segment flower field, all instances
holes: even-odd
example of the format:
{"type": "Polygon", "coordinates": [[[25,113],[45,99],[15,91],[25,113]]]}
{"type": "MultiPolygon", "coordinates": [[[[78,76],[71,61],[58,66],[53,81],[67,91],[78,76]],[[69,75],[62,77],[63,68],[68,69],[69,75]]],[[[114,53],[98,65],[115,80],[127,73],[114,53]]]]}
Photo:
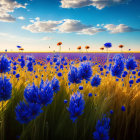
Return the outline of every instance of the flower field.
{"type": "Polygon", "coordinates": [[[111,53],[44,53],[1,53],[0,56],[0,129],[0,140],[77,140],[140,140],[140,62],[140,57],[139,53],[134,54],[132,53],[121,53],[119,54],[111,53]]]}

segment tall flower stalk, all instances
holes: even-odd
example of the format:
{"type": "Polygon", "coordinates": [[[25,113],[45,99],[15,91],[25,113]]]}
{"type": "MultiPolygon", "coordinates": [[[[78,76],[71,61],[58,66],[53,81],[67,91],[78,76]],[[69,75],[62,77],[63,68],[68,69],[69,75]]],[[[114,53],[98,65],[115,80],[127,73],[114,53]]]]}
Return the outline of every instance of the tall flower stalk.
{"type": "Polygon", "coordinates": [[[110,56],[109,52],[109,48],[113,47],[112,46],[112,44],[108,42],[109,43],[105,43],[104,46],[106,48],[107,52],[107,64],[109,64],[109,54],[110,56]]]}

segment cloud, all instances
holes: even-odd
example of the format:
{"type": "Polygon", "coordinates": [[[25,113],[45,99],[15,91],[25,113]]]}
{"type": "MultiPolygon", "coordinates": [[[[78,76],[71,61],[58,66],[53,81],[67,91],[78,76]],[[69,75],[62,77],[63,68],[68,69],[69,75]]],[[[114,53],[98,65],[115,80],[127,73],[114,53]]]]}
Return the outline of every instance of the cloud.
{"type": "Polygon", "coordinates": [[[35,20],[40,21],[40,18],[38,17],[36,17],[35,20]]]}
{"type": "Polygon", "coordinates": [[[80,32],[79,33],[79,34],[92,35],[97,34],[95,33],[106,31],[105,29],[94,27],[89,28],[84,29],[80,32]]]}
{"type": "Polygon", "coordinates": [[[5,22],[13,22],[17,19],[8,14],[4,14],[6,15],[0,15],[0,21],[5,22]]]}
{"type": "Polygon", "coordinates": [[[140,31],[140,29],[136,29],[132,27],[130,27],[124,24],[115,25],[113,24],[106,24],[108,25],[100,24],[102,25],[98,24],[96,26],[90,25],[86,25],[82,23],[78,20],[68,19],[63,19],[65,20],[57,21],[50,21],[52,20],[46,21],[42,21],[38,20],[36,21],[32,21],[32,24],[30,24],[26,26],[22,26],[22,30],[23,29],[27,30],[33,33],[53,33],[51,32],[60,33],[74,33],[78,34],[93,35],[100,32],[108,31],[110,33],[118,33],[131,32],[140,31]]]}
{"type": "Polygon", "coordinates": [[[83,30],[84,29],[91,27],[86,25],[85,25],[81,23],[81,22],[77,20],[66,19],[64,20],[63,21],[63,22],[58,28],[59,31],[63,33],[64,33],[79,32],[83,30]]]}
{"type": "Polygon", "coordinates": [[[115,5],[128,3],[130,0],[61,0],[61,7],[64,8],[79,8],[89,6],[93,6],[99,9],[103,9],[103,8],[115,5]]]}
{"type": "Polygon", "coordinates": [[[58,28],[59,32],[64,33],[69,33],[76,32],[78,34],[93,35],[99,32],[106,31],[103,29],[99,28],[89,25],[85,25],[83,24],[78,20],[65,19],[63,22],[63,24],[61,24],[58,28]]]}
{"type": "Polygon", "coordinates": [[[16,20],[13,16],[8,13],[10,13],[14,12],[15,9],[22,8],[26,8],[27,3],[26,5],[26,3],[23,5],[19,3],[14,0],[0,0],[0,21],[7,22],[14,22],[16,20]]]}
{"type": "Polygon", "coordinates": [[[24,20],[26,19],[22,16],[21,16],[19,17],[18,18],[18,19],[23,20],[24,20]]]}
{"type": "Polygon", "coordinates": [[[34,23],[34,20],[31,19],[30,22],[33,23],[34,23]]]}
{"type": "Polygon", "coordinates": [[[24,29],[34,33],[44,33],[42,32],[46,33],[51,32],[55,32],[57,27],[61,22],[62,24],[62,21],[35,21],[34,23],[27,26],[22,26],[22,29],[24,29]]]}
{"type": "Polygon", "coordinates": [[[74,32],[78,34],[83,34],[92,35],[99,32],[104,31],[103,29],[94,27],[94,26],[89,25],[85,25],[80,22],[79,20],[65,19],[61,21],[36,21],[32,23],[34,24],[30,24],[26,26],[23,26],[22,29],[24,29],[34,33],[42,33],[40,32],[48,33],[52,32],[65,33],[72,33],[74,32]]]}
{"type": "Polygon", "coordinates": [[[113,24],[108,24],[104,26],[107,31],[109,31],[109,32],[114,34],[117,33],[131,32],[140,31],[140,29],[136,29],[128,26],[124,24],[115,25],[113,24]]]}

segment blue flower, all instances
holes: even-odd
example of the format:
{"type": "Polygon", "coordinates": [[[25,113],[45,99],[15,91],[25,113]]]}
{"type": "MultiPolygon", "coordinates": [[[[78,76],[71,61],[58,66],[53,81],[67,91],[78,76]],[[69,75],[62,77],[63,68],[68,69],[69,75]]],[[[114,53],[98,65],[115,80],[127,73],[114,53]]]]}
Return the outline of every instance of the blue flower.
{"type": "Polygon", "coordinates": [[[104,65],[104,69],[107,69],[107,65],[104,65]]]}
{"type": "Polygon", "coordinates": [[[123,107],[122,105],[121,110],[124,111],[126,110],[124,105],[123,107]]]}
{"type": "Polygon", "coordinates": [[[79,86],[79,90],[83,90],[83,86],[79,86]]]}
{"type": "Polygon", "coordinates": [[[12,64],[16,66],[18,64],[16,62],[12,62],[14,63],[12,64]]]}
{"type": "Polygon", "coordinates": [[[21,56],[21,62],[20,60],[21,63],[20,64],[22,69],[25,65],[25,61],[23,56],[21,56]]]}
{"type": "Polygon", "coordinates": [[[50,65],[54,64],[52,63],[54,62],[50,62],[50,65]]]}
{"type": "Polygon", "coordinates": [[[50,61],[50,56],[48,54],[47,59],[47,61],[50,61]]]}
{"type": "Polygon", "coordinates": [[[124,66],[122,62],[122,65],[118,66],[120,65],[115,65],[111,68],[111,72],[112,76],[116,76],[120,78],[122,74],[124,67],[122,66],[124,66]]]}
{"type": "Polygon", "coordinates": [[[28,58],[26,58],[30,61],[33,61],[33,57],[32,56],[28,56],[28,58]]]}
{"type": "Polygon", "coordinates": [[[19,78],[20,76],[20,74],[16,74],[16,78],[19,78]]]}
{"type": "Polygon", "coordinates": [[[92,97],[92,93],[89,93],[88,96],[91,97],[92,97]]]}
{"type": "Polygon", "coordinates": [[[53,92],[57,93],[60,89],[59,80],[54,77],[51,82],[51,87],[53,91],[53,92]]]}
{"type": "Polygon", "coordinates": [[[63,65],[60,65],[60,69],[64,70],[63,69],[63,65]]]}
{"type": "Polygon", "coordinates": [[[96,126],[96,130],[93,134],[93,136],[94,140],[109,140],[109,136],[110,124],[109,126],[110,122],[110,119],[105,117],[105,115],[102,120],[98,120],[96,126]]]}
{"type": "Polygon", "coordinates": [[[136,72],[137,71],[132,71],[132,75],[133,73],[135,76],[136,72]]]}
{"type": "Polygon", "coordinates": [[[7,59],[5,55],[3,55],[0,60],[0,73],[5,73],[10,71],[11,69],[11,64],[9,60],[7,59]]]}
{"type": "Polygon", "coordinates": [[[46,81],[45,83],[42,79],[41,81],[38,95],[38,102],[39,104],[47,106],[47,105],[52,103],[53,99],[53,90],[51,86],[50,82],[46,81]]]}
{"type": "Polygon", "coordinates": [[[124,57],[120,54],[115,55],[113,58],[114,63],[115,62],[119,60],[124,60],[124,57]]]}
{"type": "Polygon", "coordinates": [[[32,72],[33,70],[33,62],[32,61],[28,61],[27,65],[28,71],[32,72]]]}
{"type": "Polygon", "coordinates": [[[75,93],[71,96],[68,110],[70,113],[70,117],[72,121],[73,119],[73,123],[78,117],[79,116],[83,114],[83,111],[85,106],[85,102],[83,98],[82,94],[79,94],[81,93],[77,91],[77,94],[75,94],[75,93]]]}
{"type": "Polygon", "coordinates": [[[21,46],[17,46],[17,48],[21,48],[21,46]]]}
{"type": "Polygon", "coordinates": [[[87,57],[85,56],[83,56],[83,60],[86,61],[87,59],[87,57]]]}
{"type": "Polygon", "coordinates": [[[137,64],[135,60],[133,59],[135,58],[129,58],[126,62],[126,66],[127,70],[135,70],[135,69],[137,66],[137,64]]]}
{"type": "Polygon", "coordinates": [[[41,106],[39,104],[31,103],[27,104],[24,102],[20,102],[19,105],[18,104],[15,110],[16,114],[16,120],[20,122],[22,124],[27,123],[34,119],[38,116],[39,116],[40,113],[42,113],[41,106]]]}
{"type": "Polygon", "coordinates": [[[33,84],[31,87],[30,85],[25,88],[24,92],[24,96],[25,100],[29,103],[37,103],[38,99],[38,91],[39,93],[38,89],[39,91],[38,86],[37,88],[33,82],[33,84]]]}
{"type": "Polygon", "coordinates": [[[138,73],[138,76],[140,76],[140,70],[138,73]]]}
{"type": "Polygon", "coordinates": [[[110,110],[110,114],[113,114],[114,113],[113,110],[110,110]]]}
{"type": "Polygon", "coordinates": [[[58,66],[60,65],[60,61],[58,60],[56,63],[57,67],[58,66]]]}
{"type": "Polygon", "coordinates": [[[140,79],[139,77],[136,81],[136,83],[140,83],[140,79]]]}
{"type": "Polygon", "coordinates": [[[119,80],[120,79],[116,79],[117,83],[119,80]]]}
{"type": "Polygon", "coordinates": [[[109,74],[109,71],[106,71],[106,74],[109,74]]]}
{"type": "Polygon", "coordinates": [[[63,56],[61,59],[61,62],[64,62],[65,60],[65,58],[63,56]]]}
{"type": "Polygon", "coordinates": [[[5,76],[4,79],[0,77],[0,101],[6,101],[10,99],[11,98],[12,90],[12,85],[9,80],[9,78],[8,80],[5,76]]]}
{"type": "Polygon", "coordinates": [[[16,71],[13,71],[13,75],[17,74],[16,73],[16,71]]]}
{"type": "Polygon", "coordinates": [[[68,102],[65,98],[64,103],[66,104],[68,102]]]}
{"type": "Polygon", "coordinates": [[[83,62],[83,58],[81,57],[79,58],[80,62],[83,62]]]}
{"type": "Polygon", "coordinates": [[[94,87],[98,87],[99,86],[101,82],[101,77],[100,79],[99,75],[95,75],[92,79],[91,81],[91,85],[94,87]]]}
{"type": "Polygon", "coordinates": [[[16,70],[18,68],[15,66],[14,65],[13,70],[16,70]]]}
{"type": "Polygon", "coordinates": [[[109,62],[112,62],[112,59],[109,59],[109,62]]]}
{"type": "Polygon", "coordinates": [[[81,63],[81,64],[79,68],[79,75],[81,80],[85,79],[86,80],[90,81],[90,79],[92,75],[92,70],[91,63],[89,62],[85,62],[81,63]]]}
{"type": "Polygon", "coordinates": [[[67,62],[64,62],[64,65],[67,65],[67,62]]]}
{"type": "Polygon", "coordinates": [[[131,80],[130,79],[129,84],[133,84],[134,82],[135,81],[131,80]]]}
{"type": "Polygon", "coordinates": [[[124,71],[123,74],[127,75],[129,73],[126,71],[124,71]]]}
{"type": "Polygon", "coordinates": [[[57,58],[55,57],[54,56],[53,62],[57,62],[57,58]]]}
{"type": "Polygon", "coordinates": [[[112,76],[116,76],[120,78],[122,74],[122,73],[124,70],[124,61],[122,56],[120,55],[118,55],[114,57],[115,64],[113,64],[115,65],[111,67],[111,72],[112,76]]]}
{"type": "Polygon", "coordinates": [[[100,71],[103,71],[103,68],[101,66],[100,71]]]}
{"type": "Polygon", "coordinates": [[[62,75],[62,73],[60,72],[57,74],[60,78],[62,75]]]}
{"type": "Polygon", "coordinates": [[[104,47],[109,48],[113,47],[112,46],[112,44],[108,42],[109,43],[106,43],[105,42],[104,47]]]}
{"type": "Polygon", "coordinates": [[[70,70],[68,74],[68,80],[72,83],[77,83],[75,84],[81,83],[80,77],[79,74],[77,67],[72,66],[71,65],[70,70]]]}

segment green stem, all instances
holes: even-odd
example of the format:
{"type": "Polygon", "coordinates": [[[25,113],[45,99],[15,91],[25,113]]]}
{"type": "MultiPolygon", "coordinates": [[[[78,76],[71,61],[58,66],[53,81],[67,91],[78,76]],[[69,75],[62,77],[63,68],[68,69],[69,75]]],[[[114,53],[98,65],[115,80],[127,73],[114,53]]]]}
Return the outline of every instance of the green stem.
{"type": "Polygon", "coordinates": [[[74,125],[74,135],[73,140],[77,140],[77,120],[74,125]]]}
{"type": "Polygon", "coordinates": [[[3,100],[2,102],[2,108],[1,113],[2,111],[1,115],[2,119],[1,117],[1,140],[4,140],[4,121],[3,108],[3,100]]]}

